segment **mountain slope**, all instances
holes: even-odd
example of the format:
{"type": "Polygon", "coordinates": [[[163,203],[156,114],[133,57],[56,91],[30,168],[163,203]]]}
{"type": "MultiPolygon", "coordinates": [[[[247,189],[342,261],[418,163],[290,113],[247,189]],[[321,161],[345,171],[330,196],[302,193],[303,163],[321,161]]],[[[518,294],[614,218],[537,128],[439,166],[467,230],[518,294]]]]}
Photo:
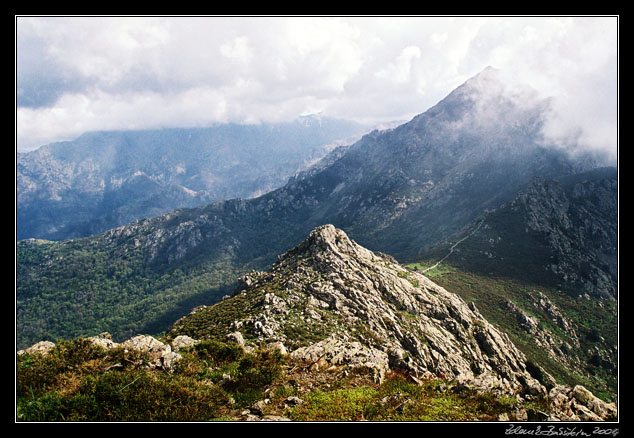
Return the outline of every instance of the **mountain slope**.
{"type": "Polygon", "coordinates": [[[315,116],[307,116],[290,123],[252,125],[219,125],[206,128],[103,132],[88,133],[73,141],[47,145],[35,151],[17,154],[17,238],[41,238],[58,240],[95,234],[130,222],[135,219],[153,216],[178,208],[202,205],[224,199],[240,197],[254,197],[283,185],[289,177],[325,155],[330,149],[363,133],[367,129],[357,123],[315,116]]]}
{"type": "Polygon", "coordinates": [[[191,209],[182,209],[127,225],[88,238],[56,243],[20,242],[18,246],[17,298],[18,344],[23,345],[43,339],[109,331],[116,337],[150,329],[159,331],[193,304],[211,304],[224,295],[238,274],[269,266],[279,254],[299,244],[314,227],[330,222],[368,249],[391,254],[400,260],[410,260],[467,226],[487,209],[493,209],[512,198],[535,177],[572,175],[586,165],[559,149],[545,146],[539,130],[546,102],[507,93],[492,70],[487,70],[462,85],[434,107],[405,124],[383,132],[374,131],[358,141],[332,162],[297,177],[281,188],[254,199],[233,199],[191,209]]]}
{"type": "Polygon", "coordinates": [[[377,255],[351,241],[345,233],[329,224],[315,229],[303,243],[281,256],[268,272],[247,275],[233,297],[210,308],[197,309],[193,314],[175,323],[167,336],[188,335],[198,339],[214,335],[222,337],[233,331],[248,339],[267,343],[280,342],[294,350],[305,346],[295,354],[320,357],[317,348],[332,349],[336,345],[357,342],[367,348],[368,362],[380,378],[391,368],[398,368],[421,377],[443,375],[453,379],[459,376],[467,381],[488,372],[489,385],[500,385],[500,390],[510,391],[532,380],[526,369],[523,356],[507,338],[484,319],[473,305],[469,306],[456,296],[437,286],[421,275],[408,272],[391,258],[377,255]]]}
{"type": "Polygon", "coordinates": [[[486,321],[473,304],[468,305],[457,296],[436,285],[420,274],[409,272],[388,256],[375,254],[351,241],[344,232],[329,224],[313,230],[306,240],[280,257],[267,272],[249,274],[242,279],[241,285],[232,296],[213,306],[200,308],[173,324],[167,335],[168,340],[185,335],[198,339],[223,339],[227,336],[262,344],[279,343],[292,350],[293,358],[315,364],[324,369],[335,365],[366,369],[381,383],[388,372],[397,370],[421,380],[442,377],[469,388],[509,395],[519,393],[546,396],[546,389],[529,374],[523,355],[506,336],[486,321]]]}
{"type": "MultiPolygon", "coordinates": [[[[618,193],[617,168],[605,168],[556,179],[537,178],[510,202],[485,214],[463,233],[453,237],[456,241],[468,236],[445,261],[462,269],[488,274],[531,281],[547,286],[558,287],[574,296],[589,295],[612,300],[617,299],[618,193]]],[[[437,257],[447,252],[448,244],[442,244],[426,257],[437,257]]]]}

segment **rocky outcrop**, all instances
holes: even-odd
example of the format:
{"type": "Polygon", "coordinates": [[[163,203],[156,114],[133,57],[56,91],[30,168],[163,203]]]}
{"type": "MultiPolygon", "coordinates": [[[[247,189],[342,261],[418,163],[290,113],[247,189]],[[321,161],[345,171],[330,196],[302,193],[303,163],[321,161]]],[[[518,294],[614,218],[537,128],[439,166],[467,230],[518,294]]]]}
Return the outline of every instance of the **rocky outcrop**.
{"type": "Polygon", "coordinates": [[[151,359],[148,365],[151,368],[159,368],[169,370],[171,370],[175,363],[183,357],[181,355],[172,351],[170,346],[161,342],[150,336],[138,335],[122,343],[124,347],[148,353],[151,359]]]}
{"type": "MultiPolygon", "coordinates": [[[[103,333],[97,336],[86,338],[94,344],[107,350],[118,348],[122,348],[147,353],[150,359],[146,364],[147,368],[154,369],[162,369],[167,371],[171,371],[176,362],[182,358],[181,355],[173,351],[171,346],[160,341],[151,336],[139,335],[131,338],[121,343],[117,343],[113,341],[108,333],[103,333]]],[[[17,352],[18,355],[27,354],[39,354],[46,355],[57,346],[51,341],[41,341],[26,349],[17,352]]],[[[186,346],[194,345],[197,341],[185,336],[181,336],[174,340],[172,344],[176,350],[186,346]]]]}
{"type": "MultiPolygon", "coordinates": [[[[510,313],[515,316],[519,327],[529,335],[531,340],[541,349],[547,351],[551,357],[561,363],[570,364],[569,352],[573,350],[573,346],[557,337],[544,328],[538,319],[528,314],[511,301],[507,301],[506,306],[510,313]]],[[[561,318],[557,320],[562,324],[567,324],[568,328],[566,332],[573,340],[575,347],[579,348],[579,341],[569,320],[565,319],[559,314],[561,318]]]]}
{"type": "Polygon", "coordinates": [[[183,335],[175,338],[171,343],[172,347],[175,352],[177,352],[182,348],[190,347],[196,344],[198,341],[188,336],[183,335]]]}
{"type": "Polygon", "coordinates": [[[55,348],[55,343],[48,341],[41,341],[23,350],[16,351],[18,355],[29,354],[40,354],[45,355],[49,352],[55,348]]]}
{"type": "MultiPolygon", "coordinates": [[[[351,241],[342,231],[330,226],[324,226],[315,230],[303,244],[287,256],[292,265],[297,261],[309,259],[322,280],[309,282],[305,289],[315,301],[328,303],[328,308],[341,316],[349,325],[357,327],[359,340],[387,354],[391,367],[404,369],[422,377],[432,375],[453,378],[460,376],[471,378],[487,372],[493,372],[509,383],[528,378],[523,356],[510,341],[507,336],[496,329],[484,319],[473,303],[468,305],[457,296],[438,286],[422,275],[407,271],[392,259],[375,254],[351,241]]],[[[277,269],[285,269],[283,261],[277,269]]]]}
{"type": "MultiPolygon", "coordinates": [[[[486,379],[486,386],[505,392],[546,392],[527,372],[524,355],[515,347],[506,334],[499,331],[484,318],[473,303],[468,304],[420,274],[408,271],[389,256],[374,253],[352,241],[344,232],[329,224],[314,229],[303,243],[281,256],[269,271],[247,274],[232,297],[216,304],[214,311],[222,312],[222,308],[232,306],[235,300],[256,300],[249,311],[229,324],[226,334],[241,344],[241,338],[268,344],[281,341],[291,352],[291,356],[321,368],[344,366],[369,370],[377,381],[381,381],[388,370],[400,370],[420,379],[431,377],[460,378],[463,383],[473,381],[480,388],[484,379],[477,376],[496,376],[486,379]]],[[[181,321],[172,328],[173,335],[184,334],[185,321],[181,321]]],[[[210,308],[196,310],[189,318],[203,318],[210,308]]]]}
{"type": "Polygon", "coordinates": [[[334,337],[332,337],[306,347],[298,348],[290,354],[295,359],[309,363],[316,371],[321,370],[344,366],[352,370],[370,372],[377,383],[382,383],[389,369],[389,361],[388,354],[381,350],[363,345],[357,341],[350,342],[339,340],[334,337]]]}
{"type": "MultiPolygon", "coordinates": [[[[224,322],[226,335],[221,339],[242,345],[246,349],[255,344],[288,350],[291,358],[315,372],[366,372],[379,384],[391,370],[403,372],[415,381],[437,378],[446,379],[455,391],[473,391],[499,395],[512,395],[520,400],[541,399],[551,402],[553,420],[605,420],[615,414],[615,406],[603,402],[581,387],[569,388],[560,386],[546,373],[539,373],[547,382],[540,382],[531,375],[524,356],[506,335],[488,322],[473,303],[468,304],[456,295],[437,285],[419,273],[406,270],[391,257],[373,252],[355,243],[342,231],[331,225],[324,225],[313,230],[304,242],[279,257],[277,262],[267,272],[252,272],[241,278],[233,295],[213,306],[199,308],[173,325],[167,338],[187,334],[187,327],[199,327],[206,324],[211,333],[225,313],[230,314],[237,306],[245,311],[235,320],[224,322]]],[[[537,320],[509,301],[508,310],[516,315],[523,329],[543,339],[544,345],[555,347],[537,320]]],[[[555,323],[565,325],[568,321],[547,298],[536,296],[534,305],[547,307],[555,323]]],[[[528,419],[530,415],[520,409],[516,419],[528,419]]],[[[249,418],[258,416],[251,409],[249,418]]]]}
{"type": "Polygon", "coordinates": [[[552,322],[562,330],[569,334],[574,343],[575,347],[579,348],[580,344],[573,322],[569,318],[565,317],[557,306],[542,292],[537,292],[536,296],[528,294],[532,299],[535,307],[542,310],[551,318],[552,322]]]}
{"type": "Polygon", "coordinates": [[[550,390],[549,395],[551,414],[548,421],[596,421],[609,420],[614,421],[617,417],[617,409],[615,403],[606,403],[595,396],[583,386],[578,385],[573,388],[558,385],[550,390]]]}

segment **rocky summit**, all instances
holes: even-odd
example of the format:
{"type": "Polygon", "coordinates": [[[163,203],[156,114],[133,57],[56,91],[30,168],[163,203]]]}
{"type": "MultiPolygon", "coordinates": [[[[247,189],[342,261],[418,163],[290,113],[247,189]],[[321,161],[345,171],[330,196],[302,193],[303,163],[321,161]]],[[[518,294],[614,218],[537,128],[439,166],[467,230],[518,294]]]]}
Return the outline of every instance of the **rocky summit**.
{"type": "MultiPolygon", "coordinates": [[[[381,382],[389,371],[404,372],[417,382],[436,378],[449,379],[458,387],[502,395],[547,397],[547,388],[530,374],[524,356],[507,337],[484,318],[473,303],[468,304],[456,295],[437,285],[421,274],[407,270],[389,256],[371,251],[355,243],[341,230],[325,224],[313,230],[304,242],[281,256],[268,272],[253,272],[243,277],[234,295],[213,306],[198,308],[172,325],[168,338],[186,335],[195,338],[222,338],[246,345],[266,345],[290,352],[290,356],[322,370],[339,367],[369,370],[377,382],[381,382]]],[[[572,393],[556,385],[557,395],[572,393]]]]}

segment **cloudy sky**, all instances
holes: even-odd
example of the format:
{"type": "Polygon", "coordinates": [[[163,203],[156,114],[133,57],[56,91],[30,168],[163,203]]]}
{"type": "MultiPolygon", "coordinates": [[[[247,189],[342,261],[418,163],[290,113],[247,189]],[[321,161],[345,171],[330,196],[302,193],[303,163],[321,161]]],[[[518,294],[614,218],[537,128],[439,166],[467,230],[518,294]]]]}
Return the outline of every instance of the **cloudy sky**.
{"type": "Polygon", "coordinates": [[[367,122],[407,120],[428,109],[461,83],[491,64],[508,78],[528,84],[545,96],[554,96],[557,110],[551,133],[563,138],[573,133],[590,147],[611,149],[616,154],[618,87],[618,17],[126,17],[41,17],[17,16],[16,21],[16,146],[19,151],[29,150],[51,142],[74,138],[87,131],[97,130],[203,126],[216,122],[250,123],[291,120],[300,115],[315,113],[367,122]]]}

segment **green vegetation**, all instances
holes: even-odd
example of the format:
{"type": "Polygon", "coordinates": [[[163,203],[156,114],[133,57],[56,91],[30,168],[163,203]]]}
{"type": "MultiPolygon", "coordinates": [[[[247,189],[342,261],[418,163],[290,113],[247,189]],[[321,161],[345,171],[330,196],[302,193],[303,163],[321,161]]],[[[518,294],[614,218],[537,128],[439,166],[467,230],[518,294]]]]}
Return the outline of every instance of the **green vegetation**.
{"type": "MultiPolygon", "coordinates": [[[[244,208],[261,208],[237,199],[194,209],[180,209],[169,214],[139,221],[117,230],[86,238],[50,243],[18,242],[16,250],[17,348],[25,348],[39,341],[92,336],[108,331],[118,342],[139,333],[157,334],[163,332],[172,323],[198,306],[214,304],[234,290],[239,277],[253,269],[260,270],[270,266],[277,255],[297,245],[310,230],[294,223],[298,218],[285,210],[263,218],[256,213],[242,214],[244,208]],[[231,228],[219,227],[218,222],[231,223],[231,228]]],[[[271,193],[257,199],[263,206],[271,201],[271,193]]]]}
{"type": "Polygon", "coordinates": [[[289,412],[289,418],[299,421],[428,421],[497,421],[500,415],[512,413],[518,406],[517,399],[509,396],[496,398],[489,394],[479,394],[466,392],[456,393],[448,389],[447,382],[440,380],[427,381],[422,384],[415,384],[405,376],[392,372],[382,384],[352,384],[344,381],[341,385],[325,390],[312,391],[304,399],[305,403],[289,412]]]}
{"type": "Polygon", "coordinates": [[[407,279],[414,287],[419,287],[419,285],[418,281],[413,279],[409,278],[409,275],[407,271],[400,271],[396,274],[401,278],[407,279]]]}
{"type": "Polygon", "coordinates": [[[495,398],[486,394],[454,393],[444,381],[428,381],[421,385],[400,374],[390,373],[382,384],[376,384],[365,372],[317,371],[274,350],[259,348],[247,353],[239,346],[211,340],[206,340],[180,351],[182,357],[171,372],[146,367],[149,360],[146,354],[120,347],[108,351],[83,338],[61,342],[47,355],[25,354],[17,358],[17,420],[22,421],[193,421],[244,420],[244,410],[265,399],[261,414],[284,416],[294,421],[337,421],[360,420],[385,421],[464,421],[497,420],[500,414],[513,412],[517,401],[510,397],[495,398]],[[284,401],[290,396],[301,397],[302,403],[290,406],[284,401]]]}
{"type": "Polygon", "coordinates": [[[208,341],[202,342],[182,353],[182,357],[173,373],[146,368],[147,358],[144,354],[121,347],[107,351],[83,339],[59,343],[48,355],[28,354],[17,357],[17,419],[24,421],[203,421],[217,419],[235,410],[249,405],[261,398],[264,389],[280,376],[283,360],[277,351],[258,350],[248,354],[237,346],[208,341]],[[226,373],[232,377],[227,383],[218,384],[226,373]]]}
{"type": "MultiPolygon", "coordinates": [[[[166,335],[168,339],[172,339],[179,335],[186,335],[196,339],[209,339],[224,340],[225,334],[235,330],[239,331],[247,341],[257,341],[257,337],[252,324],[247,323],[237,328],[231,326],[237,321],[247,321],[251,318],[258,315],[263,308],[266,294],[274,294],[283,300],[288,296],[275,279],[269,279],[266,286],[260,287],[237,293],[232,298],[198,310],[171,325],[166,335]]],[[[321,341],[333,333],[340,323],[339,317],[331,312],[325,312],[310,305],[306,296],[303,300],[294,301],[279,331],[286,338],[285,343],[286,347],[294,349],[321,341]],[[318,325],[305,316],[307,309],[319,315],[320,320],[318,325]]]]}
{"type": "Polygon", "coordinates": [[[433,280],[435,277],[444,275],[451,272],[455,270],[454,268],[448,265],[441,264],[431,269],[430,268],[436,263],[432,261],[426,262],[420,262],[410,263],[404,264],[404,266],[417,272],[422,273],[427,269],[430,269],[424,273],[425,276],[433,280]]]}
{"type": "MultiPolygon", "coordinates": [[[[334,324],[332,321],[318,324],[312,324],[301,318],[296,313],[288,319],[286,324],[283,329],[283,334],[287,337],[289,347],[295,349],[319,342],[327,338],[334,330],[334,324]]],[[[331,314],[326,316],[332,318],[331,314]]]]}
{"type": "Polygon", "coordinates": [[[54,244],[19,244],[17,254],[17,303],[17,348],[25,348],[41,340],[54,341],[109,332],[117,341],[141,333],[158,333],[166,329],[168,325],[198,305],[215,303],[234,285],[239,272],[228,257],[217,259],[212,263],[170,265],[159,261],[148,263],[146,253],[128,243],[107,245],[92,239],[80,239],[54,244]]]}

